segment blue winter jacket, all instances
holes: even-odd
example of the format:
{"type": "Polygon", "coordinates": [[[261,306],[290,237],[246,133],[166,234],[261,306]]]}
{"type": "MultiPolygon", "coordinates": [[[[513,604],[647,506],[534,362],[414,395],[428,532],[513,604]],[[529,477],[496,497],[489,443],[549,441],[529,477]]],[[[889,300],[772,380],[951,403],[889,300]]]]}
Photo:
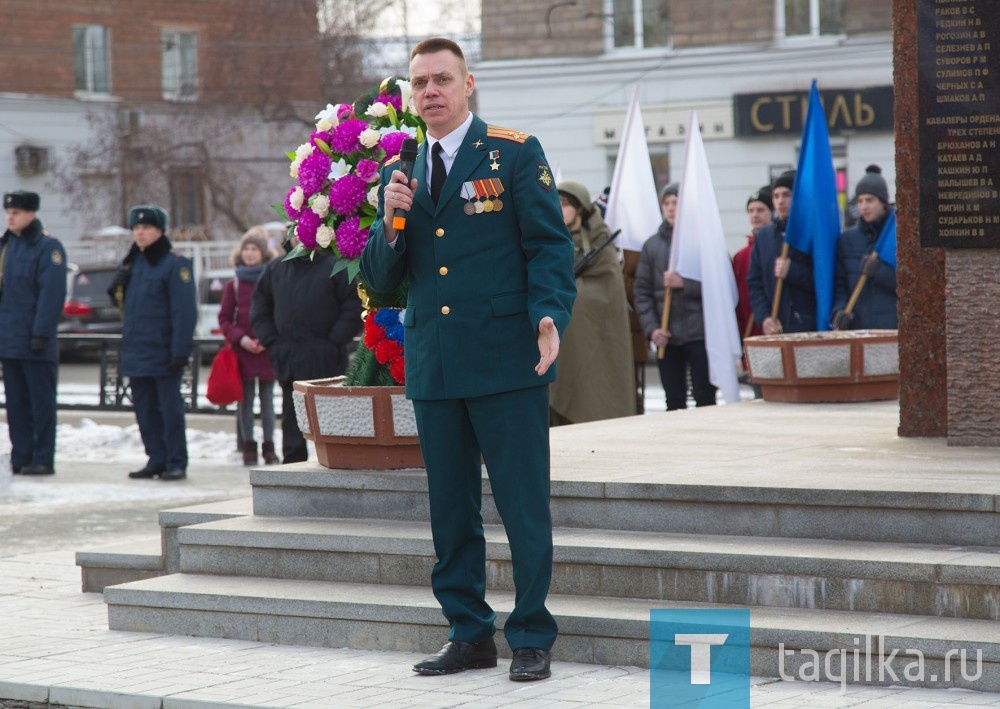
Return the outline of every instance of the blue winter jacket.
{"type": "MultiPolygon", "coordinates": [[[[790,247],[788,255],[790,262],[789,270],[783,285],[778,314],[784,333],[816,331],[816,301],[812,259],[810,255],[790,247]]],[[[756,237],[751,253],[751,261],[747,281],[755,321],[761,324],[770,316],[777,280],[774,274],[774,262],[781,254],[784,238],[785,222],[778,221],[761,228],[756,237]]]]}
{"type": "Polygon", "coordinates": [[[0,289],[0,359],[19,359],[56,362],[58,353],[57,329],[66,296],[67,282],[66,253],[58,240],[45,234],[41,222],[36,219],[28,225],[19,237],[8,230],[0,239],[0,250],[6,245],[0,289]],[[45,348],[39,352],[31,351],[32,338],[46,338],[45,348]]]}
{"type": "Polygon", "coordinates": [[[120,267],[120,271],[127,271],[128,275],[124,293],[121,371],[125,377],[156,377],[177,375],[170,367],[171,359],[191,357],[193,337],[197,316],[196,292],[190,260],[172,252],[169,240],[164,236],[142,251],[134,246],[120,267]]]}

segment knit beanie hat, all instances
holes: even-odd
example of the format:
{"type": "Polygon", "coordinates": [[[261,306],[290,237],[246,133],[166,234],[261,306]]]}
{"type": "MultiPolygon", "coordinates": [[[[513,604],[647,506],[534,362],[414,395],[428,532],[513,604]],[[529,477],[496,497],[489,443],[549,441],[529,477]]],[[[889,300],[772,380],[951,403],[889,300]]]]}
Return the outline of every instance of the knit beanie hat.
{"type": "Polygon", "coordinates": [[[765,186],[750,195],[747,201],[747,206],[748,208],[751,202],[758,201],[764,204],[768,209],[768,210],[773,212],[774,209],[771,197],[771,190],[770,186],[765,186]]]}
{"type": "Polygon", "coordinates": [[[242,250],[245,245],[251,244],[257,247],[262,256],[262,262],[266,263],[272,258],[273,253],[268,244],[267,234],[265,229],[261,226],[254,226],[249,229],[241,238],[239,243],[232,253],[232,261],[234,266],[242,265],[242,250]]]}
{"type": "Polygon", "coordinates": [[[863,194],[868,194],[876,197],[885,204],[889,203],[888,189],[886,180],[881,176],[881,168],[877,165],[872,164],[867,167],[865,176],[860,179],[855,190],[855,198],[863,194]]]}
{"type": "Polygon", "coordinates": [[[780,175],[774,182],[772,189],[780,187],[784,187],[790,190],[794,191],[794,183],[796,172],[795,170],[788,170],[780,175]]]}
{"type": "Polygon", "coordinates": [[[661,204],[667,195],[671,195],[678,196],[679,192],[679,183],[673,182],[662,188],[659,195],[659,199],[661,204]]]}

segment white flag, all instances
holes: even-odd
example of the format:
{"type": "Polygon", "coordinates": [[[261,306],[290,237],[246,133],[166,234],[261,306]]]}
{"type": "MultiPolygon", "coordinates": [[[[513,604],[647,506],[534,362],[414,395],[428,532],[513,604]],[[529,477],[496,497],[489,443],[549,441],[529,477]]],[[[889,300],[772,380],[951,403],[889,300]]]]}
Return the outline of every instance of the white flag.
{"type": "Polygon", "coordinates": [[[648,238],[657,232],[662,220],[645,134],[645,130],[638,102],[639,89],[636,85],[627,114],[613,174],[605,220],[612,232],[621,229],[621,234],[616,240],[619,248],[639,252],[648,238]]]}
{"type": "Polygon", "coordinates": [[[735,362],[740,358],[742,351],[735,313],[738,297],[737,289],[696,113],[692,110],[689,120],[682,176],[679,188],[678,204],[670,258],[671,268],[683,277],[701,282],[705,338],[711,381],[722,393],[726,403],[736,403],[740,401],[735,362]]]}

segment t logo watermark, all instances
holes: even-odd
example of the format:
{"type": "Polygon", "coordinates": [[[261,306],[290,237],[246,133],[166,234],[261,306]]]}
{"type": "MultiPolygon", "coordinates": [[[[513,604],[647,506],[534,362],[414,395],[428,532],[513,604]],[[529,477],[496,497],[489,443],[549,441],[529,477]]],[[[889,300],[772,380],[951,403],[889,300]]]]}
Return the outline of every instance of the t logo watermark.
{"type": "Polygon", "coordinates": [[[682,706],[703,709],[750,709],[750,609],[652,609],[650,615],[650,709],[665,709],[682,706]]]}

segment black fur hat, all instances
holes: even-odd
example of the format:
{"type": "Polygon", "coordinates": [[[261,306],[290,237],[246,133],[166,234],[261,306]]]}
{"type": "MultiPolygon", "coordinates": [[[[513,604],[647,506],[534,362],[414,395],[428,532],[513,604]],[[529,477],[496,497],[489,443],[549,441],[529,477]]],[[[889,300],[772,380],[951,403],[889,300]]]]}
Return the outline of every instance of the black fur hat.
{"type": "Polygon", "coordinates": [[[37,193],[20,190],[4,194],[4,209],[19,209],[33,212],[37,212],[40,206],[40,198],[37,193]]]}

